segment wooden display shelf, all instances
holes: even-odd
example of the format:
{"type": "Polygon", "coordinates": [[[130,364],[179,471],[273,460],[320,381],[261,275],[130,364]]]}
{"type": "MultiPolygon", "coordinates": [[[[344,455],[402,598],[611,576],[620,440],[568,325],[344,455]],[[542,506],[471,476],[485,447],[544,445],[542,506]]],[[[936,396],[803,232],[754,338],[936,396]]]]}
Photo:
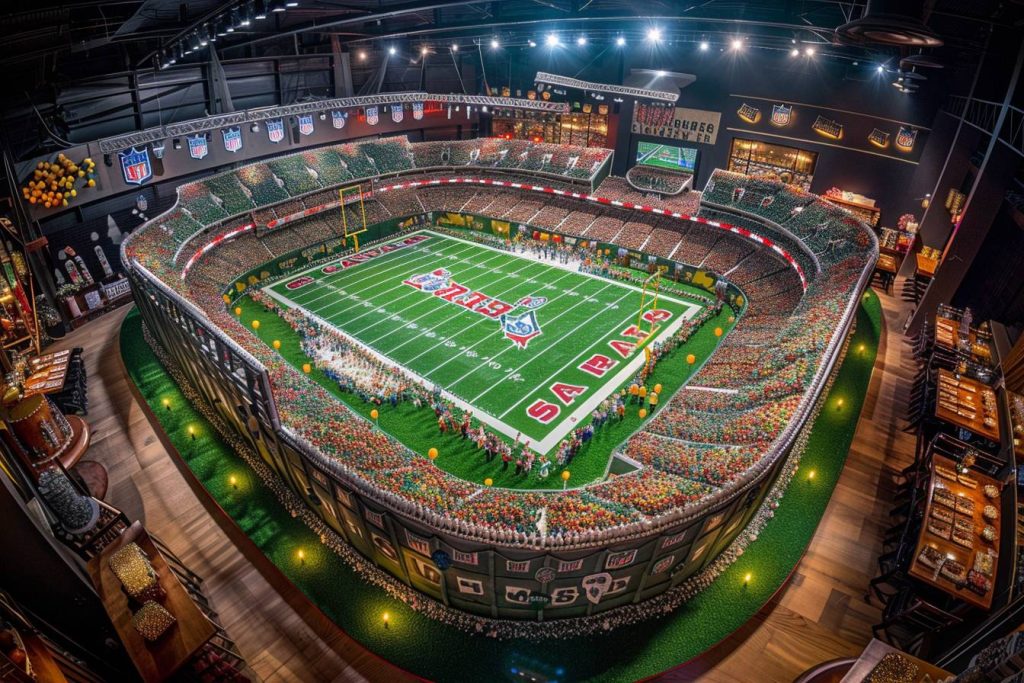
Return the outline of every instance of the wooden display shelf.
{"type": "Polygon", "coordinates": [[[1001,426],[997,400],[994,390],[978,381],[964,376],[958,377],[948,370],[940,368],[938,372],[937,393],[935,415],[940,419],[957,427],[963,428],[996,444],[1001,443],[1001,426]],[[990,412],[985,410],[985,396],[989,399],[991,406],[990,412]],[[986,424],[986,419],[992,420],[992,424],[986,424]]]}
{"type": "MultiPolygon", "coordinates": [[[[995,592],[995,581],[998,574],[998,555],[994,558],[990,589],[984,594],[980,594],[947,578],[921,563],[919,557],[924,547],[931,547],[937,550],[945,557],[961,563],[969,572],[973,567],[975,555],[980,552],[998,551],[1002,530],[1001,518],[988,522],[983,516],[983,510],[986,505],[992,505],[1001,511],[1000,498],[988,499],[983,492],[985,485],[995,485],[1001,492],[1002,486],[1000,482],[973,470],[968,475],[977,481],[977,486],[973,489],[956,481],[940,477],[935,470],[937,465],[953,471],[957,471],[957,462],[942,455],[934,454],[931,462],[925,515],[911,562],[909,574],[916,579],[970,605],[986,611],[990,610],[995,592]],[[939,504],[934,499],[934,491],[940,483],[956,497],[962,497],[972,501],[974,507],[970,517],[973,529],[974,548],[966,548],[929,530],[933,508],[939,504]],[[988,542],[981,537],[980,532],[985,525],[991,525],[996,528],[997,536],[995,542],[988,542]]],[[[955,517],[968,517],[966,513],[954,512],[955,517]]]]}
{"type": "Polygon", "coordinates": [[[215,627],[195,604],[141,524],[137,520],[124,533],[88,562],[88,570],[94,586],[130,658],[144,681],[149,682],[164,681],[182,668],[216,632],[215,627]],[[120,582],[109,566],[109,557],[128,542],[135,542],[147,554],[156,573],[158,582],[167,596],[159,602],[176,618],[176,623],[155,642],[146,641],[132,625],[132,615],[140,606],[129,599],[120,582]]]}

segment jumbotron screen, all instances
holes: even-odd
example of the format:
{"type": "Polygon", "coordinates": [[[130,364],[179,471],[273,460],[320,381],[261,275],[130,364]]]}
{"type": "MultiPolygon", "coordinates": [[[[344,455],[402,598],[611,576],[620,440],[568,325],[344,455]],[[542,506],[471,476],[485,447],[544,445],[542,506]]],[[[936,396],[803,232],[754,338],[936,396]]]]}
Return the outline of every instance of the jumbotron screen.
{"type": "Polygon", "coordinates": [[[637,152],[637,164],[692,174],[695,172],[698,150],[691,148],[686,148],[650,142],[639,142],[637,152]]]}

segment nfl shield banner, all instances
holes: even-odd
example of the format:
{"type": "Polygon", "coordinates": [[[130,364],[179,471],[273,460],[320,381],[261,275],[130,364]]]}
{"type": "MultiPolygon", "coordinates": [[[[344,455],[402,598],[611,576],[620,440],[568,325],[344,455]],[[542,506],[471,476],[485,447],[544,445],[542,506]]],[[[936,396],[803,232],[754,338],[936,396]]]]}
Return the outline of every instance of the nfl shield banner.
{"type": "Polygon", "coordinates": [[[332,111],[332,127],[339,130],[345,127],[345,118],[344,112],[340,111],[332,111]]]}
{"type": "Polygon", "coordinates": [[[391,106],[391,115],[393,122],[397,123],[401,123],[404,117],[404,108],[401,104],[397,104],[391,106]]]}
{"type": "Polygon", "coordinates": [[[267,127],[268,137],[271,142],[276,144],[282,141],[285,136],[285,130],[283,120],[279,119],[275,121],[267,121],[267,127]]]}
{"type": "Polygon", "coordinates": [[[309,114],[307,115],[302,115],[298,116],[298,124],[300,135],[307,136],[312,134],[314,130],[313,114],[309,114]]]}
{"type": "Polygon", "coordinates": [[[229,152],[236,153],[242,149],[242,135],[240,127],[231,127],[233,128],[222,129],[222,136],[225,150],[229,152]]]}
{"type": "Polygon", "coordinates": [[[209,151],[207,139],[205,134],[199,134],[187,137],[188,146],[190,155],[192,159],[200,160],[207,156],[209,151]]]}
{"type": "Polygon", "coordinates": [[[369,125],[376,125],[379,119],[378,116],[378,109],[377,105],[372,107],[367,107],[365,111],[366,111],[366,120],[369,125]]]}
{"type": "Polygon", "coordinates": [[[131,184],[140,185],[150,179],[152,175],[152,168],[149,156],[148,150],[145,146],[141,150],[134,148],[118,153],[124,179],[126,183],[131,184]]]}
{"type": "Polygon", "coordinates": [[[412,103],[412,113],[414,120],[421,120],[424,115],[424,104],[421,102],[412,103]]]}
{"type": "Polygon", "coordinates": [[[782,127],[786,126],[791,122],[792,114],[792,106],[786,106],[782,104],[775,104],[772,109],[771,124],[777,127],[782,127]]]}
{"type": "Polygon", "coordinates": [[[911,152],[915,144],[918,131],[903,126],[900,127],[895,140],[895,147],[900,150],[906,152],[911,152]]]}

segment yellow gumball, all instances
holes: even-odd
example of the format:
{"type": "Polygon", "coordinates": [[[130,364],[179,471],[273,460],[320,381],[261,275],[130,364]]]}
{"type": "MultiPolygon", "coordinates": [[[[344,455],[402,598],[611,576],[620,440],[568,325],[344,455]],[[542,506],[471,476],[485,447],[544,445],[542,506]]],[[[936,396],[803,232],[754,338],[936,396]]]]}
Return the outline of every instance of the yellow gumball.
{"type": "Polygon", "coordinates": [[[273,347],[275,350],[279,350],[281,348],[281,344],[280,340],[274,340],[272,343],[273,347]]]}

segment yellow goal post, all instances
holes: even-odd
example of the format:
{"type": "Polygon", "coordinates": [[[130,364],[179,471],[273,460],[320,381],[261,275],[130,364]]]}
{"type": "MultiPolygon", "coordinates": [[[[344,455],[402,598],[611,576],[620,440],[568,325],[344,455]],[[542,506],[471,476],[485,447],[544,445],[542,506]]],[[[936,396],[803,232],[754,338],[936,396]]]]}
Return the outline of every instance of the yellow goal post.
{"type": "Polygon", "coordinates": [[[347,245],[347,238],[353,237],[355,253],[359,251],[359,244],[358,235],[367,231],[364,195],[361,184],[338,189],[340,206],[343,223],[343,244],[347,245]],[[362,225],[348,222],[348,213],[346,209],[346,195],[353,196],[358,192],[359,216],[362,225]]]}
{"type": "MultiPolygon", "coordinates": [[[[636,326],[643,332],[644,314],[647,310],[655,310],[658,306],[658,301],[662,272],[662,268],[658,268],[643,281],[641,297],[636,326]]],[[[658,326],[656,320],[651,319],[647,337],[653,335],[658,326]]]]}

